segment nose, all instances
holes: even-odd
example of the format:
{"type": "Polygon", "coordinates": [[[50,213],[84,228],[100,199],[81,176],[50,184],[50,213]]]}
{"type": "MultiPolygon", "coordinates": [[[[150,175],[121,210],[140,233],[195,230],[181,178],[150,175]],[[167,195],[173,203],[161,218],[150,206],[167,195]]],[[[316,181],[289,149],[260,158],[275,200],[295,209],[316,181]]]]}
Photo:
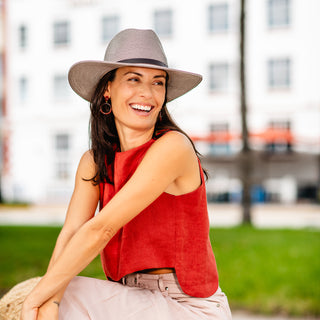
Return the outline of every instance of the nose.
{"type": "Polygon", "coordinates": [[[151,98],[152,96],[152,86],[146,83],[145,84],[141,84],[140,88],[140,92],[139,93],[141,97],[147,98],[151,98]]]}

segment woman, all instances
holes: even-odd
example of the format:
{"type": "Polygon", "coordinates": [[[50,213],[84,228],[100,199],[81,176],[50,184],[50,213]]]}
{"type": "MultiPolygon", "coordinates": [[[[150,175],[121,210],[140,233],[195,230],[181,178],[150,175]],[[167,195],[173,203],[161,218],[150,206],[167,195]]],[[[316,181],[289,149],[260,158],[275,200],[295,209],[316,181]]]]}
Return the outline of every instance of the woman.
{"type": "Polygon", "coordinates": [[[226,297],[219,288],[217,270],[208,234],[209,228],[205,191],[204,176],[196,151],[191,141],[172,121],[166,109],[166,102],[175,99],[198,85],[201,80],[200,75],[168,68],[167,61],[158,37],[152,30],[127,29],[116,35],[107,48],[104,61],[82,61],[72,66],[69,73],[69,82],[75,92],[91,103],[91,150],[85,153],[79,162],[74,190],[67,213],[66,220],[58,239],[47,272],[24,302],[21,320],[76,319],[231,319],[231,315],[226,297]],[[75,276],[100,253],[105,274],[110,281],[75,276]],[[99,200],[100,212],[94,215],[99,200]]]}

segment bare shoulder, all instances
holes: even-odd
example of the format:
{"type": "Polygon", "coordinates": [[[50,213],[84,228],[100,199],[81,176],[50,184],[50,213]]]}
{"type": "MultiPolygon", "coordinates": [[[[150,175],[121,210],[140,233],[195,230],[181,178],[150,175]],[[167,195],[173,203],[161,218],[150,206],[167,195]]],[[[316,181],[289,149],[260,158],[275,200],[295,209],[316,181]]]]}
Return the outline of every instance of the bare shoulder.
{"type": "Polygon", "coordinates": [[[157,160],[158,168],[164,164],[165,168],[161,173],[165,175],[172,173],[173,178],[171,182],[164,191],[174,195],[180,195],[195,190],[200,185],[201,181],[199,173],[199,167],[197,155],[192,143],[186,135],[177,131],[170,131],[157,140],[150,149],[154,146],[156,149],[154,153],[154,164],[157,160]]]}
{"type": "Polygon", "coordinates": [[[186,153],[195,154],[195,152],[191,142],[188,138],[187,136],[180,132],[176,131],[170,131],[157,140],[154,144],[154,145],[167,149],[168,151],[169,152],[173,150],[177,153],[186,153]]]}
{"type": "Polygon", "coordinates": [[[82,156],[79,163],[78,168],[77,175],[80,175],[82,179],[83,178],[87,179],[91,178],[95,175],[96,171],[96,165],[94,160],[93,153],[91,150],[87,150],[82,156]]]}
{"type": "Polygon", "coordinates": [[[80,160],[80,162],[89,163],[87,164],[92,164],[94,163],[94,159],[92,150],[86,150],[88,151],[84,152],[80,160]]]}
{"type": "Polygon", "coordinates": [[[82,156],[80,160],[79,166],[90,167],[91,167],[95,168],[95,164],[94,160],[93,153],[91,150],[87,150],[82,156]]]}

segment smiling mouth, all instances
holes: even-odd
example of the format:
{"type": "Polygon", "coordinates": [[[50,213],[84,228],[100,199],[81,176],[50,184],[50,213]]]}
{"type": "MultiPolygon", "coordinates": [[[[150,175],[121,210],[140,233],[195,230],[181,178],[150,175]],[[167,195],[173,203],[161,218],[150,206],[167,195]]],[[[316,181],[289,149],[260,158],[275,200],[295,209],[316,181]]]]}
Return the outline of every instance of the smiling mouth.
{"type": "Polygon", "coordinates": [[[130,107],[135,110],[148,113],[153,109],[153,107],[149,105],[143,105],[135,104],[131,104],[130,107]]]}

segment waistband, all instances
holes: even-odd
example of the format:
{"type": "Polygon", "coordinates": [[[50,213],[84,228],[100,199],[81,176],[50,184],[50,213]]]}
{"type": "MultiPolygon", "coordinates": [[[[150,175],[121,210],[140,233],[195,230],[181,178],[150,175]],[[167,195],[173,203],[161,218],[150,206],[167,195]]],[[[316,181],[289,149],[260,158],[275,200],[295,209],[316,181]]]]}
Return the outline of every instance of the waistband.
{"type": "Polygon", "coordinates": [[[156,290],[160,291],[163,295],[173,295],[177,294],[179,295],[184,294],[178,281],[175,273],[159,274],[138,273],[134,273],[126,276],[121,279],[121,284],[131,287],[135,287],[152,290],[156,290]]]}

